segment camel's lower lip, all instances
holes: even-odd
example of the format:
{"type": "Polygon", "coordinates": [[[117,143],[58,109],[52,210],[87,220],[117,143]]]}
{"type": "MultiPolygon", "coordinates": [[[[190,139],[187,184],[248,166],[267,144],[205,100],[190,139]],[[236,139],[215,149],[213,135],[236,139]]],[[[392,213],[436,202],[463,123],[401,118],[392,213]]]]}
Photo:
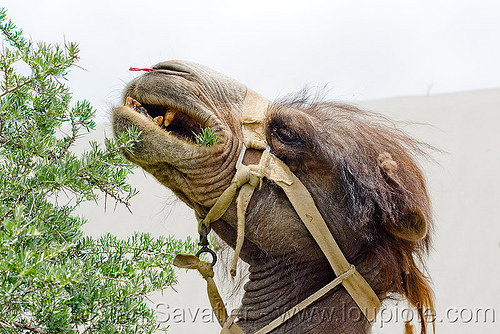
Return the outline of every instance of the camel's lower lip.
{"type": "Polygon", "coordinates": [[[206,142],[203,136],[205,134],[208,127],[187,114],[173,107],[169,106],[149,104],[142,104],[131,97],[126,98],[125,106],[129,107],[138,113],[145,117],[145,119],[157,125],[159,129],[163,130],[177,138],[190,143],[210,145],[216,143],[212,141],[211,143],[206,142]]]}

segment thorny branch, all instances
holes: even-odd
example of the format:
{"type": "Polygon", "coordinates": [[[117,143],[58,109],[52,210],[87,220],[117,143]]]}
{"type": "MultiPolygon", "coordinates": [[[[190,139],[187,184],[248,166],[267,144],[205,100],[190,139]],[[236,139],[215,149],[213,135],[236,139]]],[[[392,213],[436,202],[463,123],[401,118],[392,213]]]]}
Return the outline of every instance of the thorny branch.
{"type": "Polygon", "coordinates": [[[65,155],[76,140],[78,136],[78,129],[75,118],[72,112],[70,110],[69,114],[71,122],[71,129],[72,133],[70,138],[68,142],[62,147],[59,153],[50,152],[48,156],[49,161],[50,160],[56,160],[61,158],[65,155]]]}
{"type": "Polygon", "coordinates": [[[0,325],[10,328],[19,328],[29,330],[35,333],[43,334],[47,334],[47,331],[44,330],[36,327],[32,325],[28,324],[21,323],[17,322],[9,323],[3,320],[0,320],[0,325]]]}
{"type": "Polygon", "coordinates": [[[50,68],[45,71],[41,72],[20,84],[5,91],[1,94],[0,93],[0,98],[1,98],[20,89],[25,86],[37,80],[42,77],[47,76],[50,71],[64,67],[69,65],[64,63],[62,64],[57,64],[50,68]]]}
{"type": "Polygon", "coordinates": [[[45,73],[39,73],[39,74],[14,87],[10,89],[8,89],[1,94],[0,93],[0,98],[1,98],[31,83],[39,78],[43,75],[45,75],[45,73]]]}
{"type": "Polygon", "coordinates": [[[130,205],[130,204],[127,199],[128,198],[123,198],[117,193],[108,187],[106,183],[104,183],[99,180],[88,175],[84,173],[83,173],[78,176],[80,177],[84,180],[91,184],[96,186],[104,193],[110,196],[118,202],[125,205],[128,209],[130,205]]]}

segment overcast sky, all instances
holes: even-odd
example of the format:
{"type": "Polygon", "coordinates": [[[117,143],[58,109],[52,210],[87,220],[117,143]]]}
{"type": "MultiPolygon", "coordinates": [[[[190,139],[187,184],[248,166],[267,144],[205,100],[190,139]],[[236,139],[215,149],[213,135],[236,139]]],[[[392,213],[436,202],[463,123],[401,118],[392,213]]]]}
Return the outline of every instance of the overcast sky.
{"type": "Polygon", "coordinates": [[[81,63],[86,71],[75,68],[68,78],[76,99],[89,99],[101,115],[118,101],[123,84],[138,74],[127,71],[130,66],[143,67],[168,59],[186,59],[207,65],[238,80],[271,99],[301,89],[304,85],[321,86],[328,85],[328,98],[355,101],[403,95],[420,95],[500,87],[500,0],[421,0],[415,1],[393,0],[365,0],[359,1],[319,0],[297,1],[250,0],[244,1],[217,0],[137,1],[2,0],[0,6],[7,8],[9,17],[35,40],[60,43],[65,39],[79,43],[81,51],[81,63]]]}

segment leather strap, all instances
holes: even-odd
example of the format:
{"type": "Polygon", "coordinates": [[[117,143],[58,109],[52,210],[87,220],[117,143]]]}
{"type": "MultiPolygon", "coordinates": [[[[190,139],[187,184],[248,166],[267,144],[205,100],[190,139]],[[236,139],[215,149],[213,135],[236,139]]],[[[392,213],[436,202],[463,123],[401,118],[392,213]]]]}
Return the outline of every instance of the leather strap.
{"type": "MultiPolygon", "coordinates": [[[[282,188],[300,218],[324,254],[337,277],[336,279],[285,313],[257,332],[257,334],[264,334],[276,328],[305,308],[310,305],[337,285],[342,284],[370,323],[374,322],[381,304],[376,294],[359,272],[346,259],[317,208],[312,197],[307,189],[302,183],[281,160],[269,152],[267,145],[265,127],[265,118],[269,101],[252,90],[248,90],[245,100],[241,118],[244,145],[237,163],[235,175],[230,185],[219,198],[204,219],[199,221],[199,230],[203,224],[209,229],[211,223],[221,218],[231,203],[239,190],[237,201],[238,233],[231,273],[234,277],[239,253],[243,244],[245,216],[247,206],[256,187],[264,177],[273,182],[282,188]],[[246,147],[263,151],[259,164],[246,166],[241,163],[246,147]]],[[[199,270],[205,266],[198,263],[187,266],[181,263],[181,267],[197,268],[207,281],[207,285],[210,300],[215,312],[222,307],[224,310],[218,319],[223,328],[221,333],[228,334],[240,334],[244,332],[234,323],[237,313],[228,317],[216,288],[208,287],[213,281],[213,270],[211,276],[199,270]]],[[[197,262],[190,258],[188,262],[197,262]]]]}
{"type": "MultiPolygon", "coordinates": [[[[261,174],[281,187],[287,196],[295,210],[310,233],[328,260],[335,274],[339,276],[349,271],[351,266],[343,254],[317,208],[312,197],[307,189],[302,183],[290,170],[286,164],[270,153],[265,151],[261,160],[262,168],[261,174]]],[[[375,321],[376,314],[380,308],[381,304],[376,294],[359,272],[355,271],[352,275],[348,276],[342,283],[350,295],[371,324],[375,321]]]]}
{"type": "Polygon", "coordinates": [[[355,268],[352,264],[350,268],[347,272],[340,275],[335,279],[331,282],[305,299],[295,306],[287,311],[282,315],[274,320],[273,321],[256,332],[255,334],[264,334],[268,333],[278,327],[285,322],[312,304],[331,290],[335,287],[344,282],[350,276],[355,273],[355,268]]]}
{"type": "MultiPolygon", "coordinates": [[[[266,150],[264,151],[259,164],[260,170],[254,172],[261,177],[265,177],[280,186],[287,196],[295,210],[325,255],[337,277],[343,275],[353,268],[346,259],[317,208],[308,190],[283,162],[266,150]]],[[[241,119],[245,145],[248,147],[263,150],[267,147],[264,118],[267,112],[269,101],[254,91],[248,89],[241,119]]],[[[370,323],[374,322],[381,305],[380,301],[374,291],[358,271],[352,273],[341,282],[370,323]]]]}
{"type": "Polygon", "coordinates": [[[196,256],[188,254],[177,254],[173,263],[177,268],[193,269],[197,269],[207,283],[207,292],[212,309],[221,326],[224,326],[228,317],[227,311],[213,279],[214,273],[211,263],[202,261],[196,256]]]}
{"type": "Polygon", "coordinates": [[[252,148],[263,151],[266,149],[267,145],[266,135],[264,126],[267,109],[269,104],[268,100],[264,98],[259,94],[249,89],[248,88],[244,103],[242,114],[240,119],[241,125],[242,123],[243,138],[244,145],[248,148],[252,148]]]}

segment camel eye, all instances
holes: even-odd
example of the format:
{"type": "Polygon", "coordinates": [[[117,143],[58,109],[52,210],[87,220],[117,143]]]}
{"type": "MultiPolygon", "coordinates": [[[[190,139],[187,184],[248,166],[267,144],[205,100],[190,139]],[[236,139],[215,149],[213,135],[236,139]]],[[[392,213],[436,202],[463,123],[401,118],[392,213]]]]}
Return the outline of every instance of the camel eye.
{"type": "Polygon", "coordinates": [[[290,128],[284,127],[274,127],[272,130],[272,135],[276,137],[279,141],[286,145],[293,146],[298,146],[303,144],[303,140],[292,130],[290,128]]]}

